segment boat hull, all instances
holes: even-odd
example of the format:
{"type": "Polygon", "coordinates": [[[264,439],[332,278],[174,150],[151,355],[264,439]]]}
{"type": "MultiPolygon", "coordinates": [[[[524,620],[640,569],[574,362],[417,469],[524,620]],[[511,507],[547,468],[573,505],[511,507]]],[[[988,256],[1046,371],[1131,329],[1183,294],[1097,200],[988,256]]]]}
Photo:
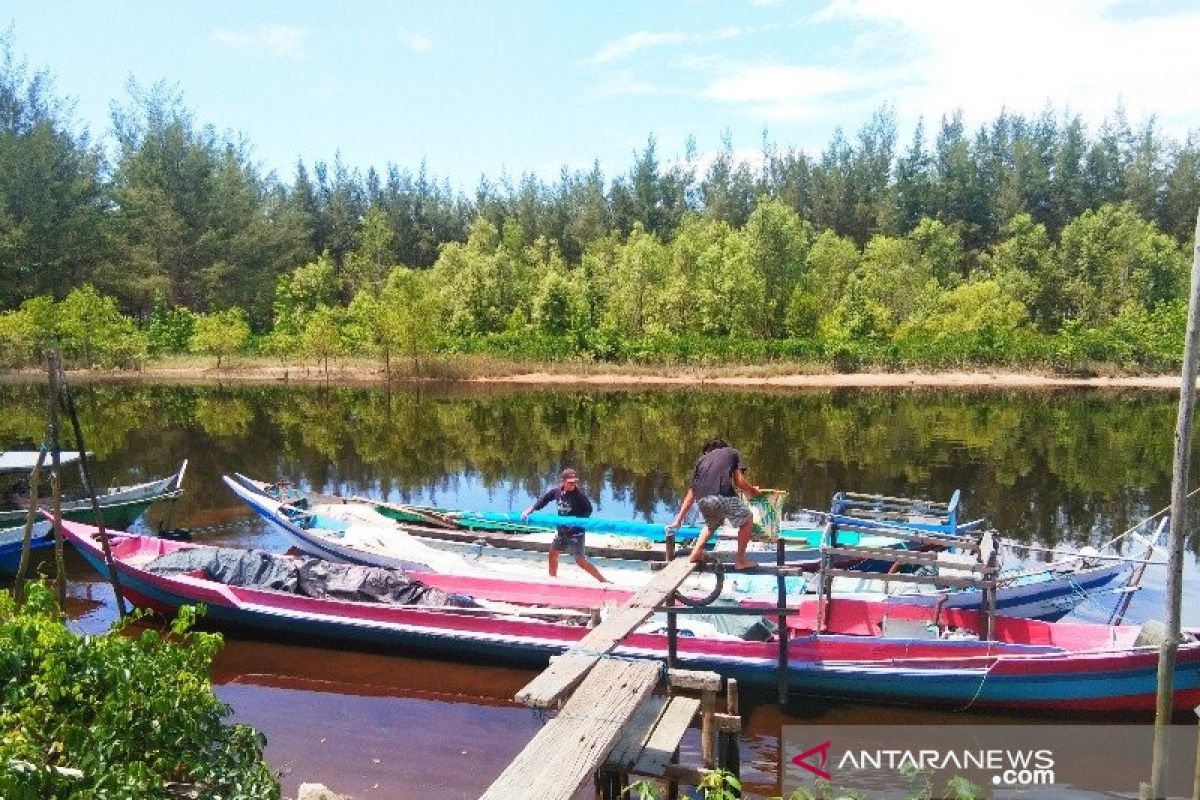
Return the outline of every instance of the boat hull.
{"type": "MultiPolygon", "coordinates": [[[[1074,609],[1089,592],[1107,586],[1125,571],[1125,565],[1117,563],[1076,573],[1052,576],[1049,580],[1033,583],[1001,586],[997,594],[997,612],[1009,616],[1039,619],[1057,620],[1074,609]]],[[[226,478],[226,483],[271,529],[287,538],[302,552],[323,559],[372,566],[408,569],[412,561],[342,543],[325,528],[303,528],[282,512],[278,501],[252,491],[242,483],[226,478]]],[[[939,604],[946,608],[979,610],[983,598],[977,589],[945,593],[928,592],[912,594],[848,593],[850,597],[931,608],[939,604]]],[[[474,543],[429,539],[404,531],[429,545],[485,564],[484,558],[511,560],[544,558],[542,551],[499,547],[482,540],[474,543]]],[[[726,596],[743,601],[775,597],[777,592],[776,578],[764,575],[740,575],[727,578],[726,596]]],[[[649,573],[647,561],[611,558],[594,551],[590,554],[597,568],[611,577],[632,571],[649,573]]],[[[784,585],[789,596],[800,596],[806,593],[805,578],[787,577],[784,585]]]]}
{"type": "MultiPolygon", "coordinates": [[[[173,475],[138,485],[111,489],[96,497],[106,529],[125,530],[155,503],[178,499],[182,494],[182,480],[188,464],[184,461],[178,472],[173,475]]],[[[27,517],[27,509],[0,512],[0,574],[10,574],[16,571],[21,555],[24,523],[27,517]]],[[[63,502],[62,515],[64,520],[86,524],[93,523],[95,518],[91,498],[63,502]]],[[[31,551],[54,546],[51,525],[38,522],[31,540],[31,551]]]]}
{"type": "MultiPolygon", "coordinates": [[[[961,640],[885,639],[825,634],[798,636],[789,643],[788,682],[793,693],[907,704],[1087,712],[1154,711],[1157,647],[1071,653],[1054,646],[961,640]]],[[[474,616],[443,610],[414,609],[299,597],[278,592],[230,587],[194,576],[162,576],[138,567],[148,555],[186,545],[133,536],[114,540],[113,547],[123,586],[135,603],[169,613],[184,604],[205,603],[210,620],[240,628],[403,653],[539,667],[575,644],[586,632],[586,628],[519,618],[474,616]]],[[[713,670],[751,686],[773,687],[776,682],[777,643],[695,638],[678,640],[680,667],[713,670]]],[[[1200,641],[1193,640],[1180,647],[1175,680],[1175,706],[1182,711],[1200,703],[1200,641]]],[[[613,654],[619,657],[666,658],[667,637],[635,632],[613,654]]],[[[105,569],[99,547],[87,527],[71,523],[64,526],[81,553],[98,570],[105,569]]],[[[449,576],[417,576],[440,588],[469,585],[449,576]]]]}

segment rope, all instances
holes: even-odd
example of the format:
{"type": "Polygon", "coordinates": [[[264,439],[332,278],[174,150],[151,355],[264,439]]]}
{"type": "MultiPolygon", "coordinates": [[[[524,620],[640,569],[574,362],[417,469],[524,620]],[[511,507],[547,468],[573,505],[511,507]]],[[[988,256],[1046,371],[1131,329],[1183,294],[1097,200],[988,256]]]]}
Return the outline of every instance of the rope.
{"type": "Polygon", "coordinates": [[[173,533],[182,532],[192,536],[199,534],[203,534],[226,530],[231,530],[243,527],[248,527],[257,522],[257,518],[252,517],[229,522],[218,523],[206,526],[196,527],[179,528],[166,532],[173,533]]]}
{"type": "MultiPolygon", "coordinates": [[[[981,695],[991,671],[996,665],[999,662],[994,660],[986,666],[977,688],[974,694],[966,704],[957,710],[961,712],[969,711],[975,704],[981,695]]],[[[993,642],[989,642],[988,657],[990,657],[993,642]]]]}
{"type": "MultiPolygon", "coordinates": [[[[1116,542],[1141,528],[1144,524],[1165,514],[1171,510],[1169,505],[1154,514],[1140,521],[1132,527],[1103,544],[1099,549],[1104,549],[1110,547],[1116,542]]],[[[1184,503],[1200,492],[1200,487],[1198,487],[1187,494],[1184,498],[1184,503]]]]}

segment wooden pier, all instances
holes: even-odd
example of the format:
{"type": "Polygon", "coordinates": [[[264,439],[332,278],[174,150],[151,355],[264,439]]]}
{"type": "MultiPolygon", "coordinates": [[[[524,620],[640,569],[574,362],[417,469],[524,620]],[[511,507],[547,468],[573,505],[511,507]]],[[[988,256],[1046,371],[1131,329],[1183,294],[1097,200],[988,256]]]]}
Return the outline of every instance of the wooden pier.
{"type": "MultiPolygon", "coordinates": [[[[778,583],[776,608],[709,607],[678,603],[678,588],[698,567],[685,559],[674,559],[674,537],[668,534],[664,563],[651,565],[657,572],[649,583],[516,694],[516,700],[537,709],[560,707],[559,713],[531,741],[482,796],[486,800],[528,797],[569,800],[592,774],[599,800],[621,800],[633,776],[666,780],[668,800],[676,798],[679,784],[696,785],[715,769],[740,775],[739,737],[741,729],[736,680],[725,681],[725,714],[715,711],[723,680],[719,674],[676,669],[678,613],[760,614],[776,621],[778,648],[778,702],[785,705],[790,694],[788,616],[797,610],[787,606],[785,578],[803,570],[786,562],[786,540],[776,538],[776,566],[758,566],[754,572],[774,575],[778,583]],[[668,654],[665,664],[657,659],[631,659],[611,655],[623,639],[657,611],[667,614],[668,654]],[[694,766],[677,764],[680,741],[699,714],[701,721],[701,764],[694,766]],[[666,696],[654,692],[665,685],[666,696]]],[[[946,504],[870,495],[838,494],[823,535],[817,629],[823,627],[832,599],[832,580],[846,571],[834,567],[838,559],[880,559],[895,564],[939,567],[938,577],[894,573],[877,576],[882,579],[977,587],[985,592],[980,630],[990,636],[995,604],[997,561],[992,535],[981,531],[972,536],[958,521],[958,493],[946,504]],[[838,542],[840,531],[887,534],[906,541],[917,549],[865,548],[838,542]],[[954,554],[922,552],[918,549],[952,547],[960,551],[954,554]]],[[[716,565],[717,596],[726,572],[739,572],[729,565],[716,565]]]]}
{"type": "MultiPolygon", "coordinates": [[[[563,655],[552,659],[550,666],[516,694],[517,700],[539,710],[561,704],[560,712],[546,724],[481,797],[485,800],[508,800],[515,797],[572,798],[591,775],[595,782],[598,796],[604,800],[617,800],[633,775],[667,779],[673,788],[677,780],[697,781],[717,765],[736,772],[738,767],[723,762],[737,758],[736,735],[740,730],[740,718],[734,713],[716,714],[716,697],[723,681],[716,673],[668,670],[661,660],[620,658],[609,655],[622,640],[668,600],[697,566],[684,559],[671,560],[649,583],[563,655]],[[702,719],[702,766],[689,768],[676,763],[679,743],[699,713],[702,719]],[[653,694],[665,684],[667,696],[653,694]]],[[[736,706],[736,682],[731,682],[730,696],[736,706]]]]}

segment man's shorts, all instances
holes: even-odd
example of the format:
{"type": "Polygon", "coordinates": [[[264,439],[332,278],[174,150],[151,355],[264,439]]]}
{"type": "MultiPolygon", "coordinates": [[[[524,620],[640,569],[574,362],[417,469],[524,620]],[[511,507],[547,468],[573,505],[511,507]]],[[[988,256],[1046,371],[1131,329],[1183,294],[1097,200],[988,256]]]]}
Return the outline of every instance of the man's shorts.
{"type": "Polygon", "coordinates": [[[734,528],[739,528],[746,522],[752,519],[752,513],[749,507],[737,497],[718,495],[710,495],[701,498],[698,502],[698,506],[706,526],[713,532],[727,520],[734,528]]]}
{"type": "Polygon", "coordinates": [[[557,534],[551,545],[551,549],[568,554],[576,558],[585,558],[584,530],[579,528],[571,528],[560,526],[557,534]]]}

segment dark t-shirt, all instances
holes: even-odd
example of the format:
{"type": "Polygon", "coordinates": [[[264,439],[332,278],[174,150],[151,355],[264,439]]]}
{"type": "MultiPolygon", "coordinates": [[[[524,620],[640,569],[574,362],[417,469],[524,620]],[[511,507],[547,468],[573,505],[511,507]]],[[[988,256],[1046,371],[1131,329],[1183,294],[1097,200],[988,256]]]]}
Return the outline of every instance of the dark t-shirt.
{"type": "Polygon", "coordinates": [[[735,488],[732,477],[735,470],[745,470],[747,466],[738,450],[731,447],[719,448],[701,456],[697,461],[690,486],[696,499],[712,495],[719,495],[731,497],[736,496],[735,488]]]}
{"type": "MultiPolygon", "coordinates": [[[[593,509],[591,502],[579,488],[564,492],[560,484],[548,490],[536,501],[532,507],[534,511],[540,510],[552,502],[556,502],[559,516],[587,517],[591,516],[593,509]]],[[[582,535],[585,530],[576,526],[565,526],[559,526],[559,533],[563,535],[582,535]]]]}

